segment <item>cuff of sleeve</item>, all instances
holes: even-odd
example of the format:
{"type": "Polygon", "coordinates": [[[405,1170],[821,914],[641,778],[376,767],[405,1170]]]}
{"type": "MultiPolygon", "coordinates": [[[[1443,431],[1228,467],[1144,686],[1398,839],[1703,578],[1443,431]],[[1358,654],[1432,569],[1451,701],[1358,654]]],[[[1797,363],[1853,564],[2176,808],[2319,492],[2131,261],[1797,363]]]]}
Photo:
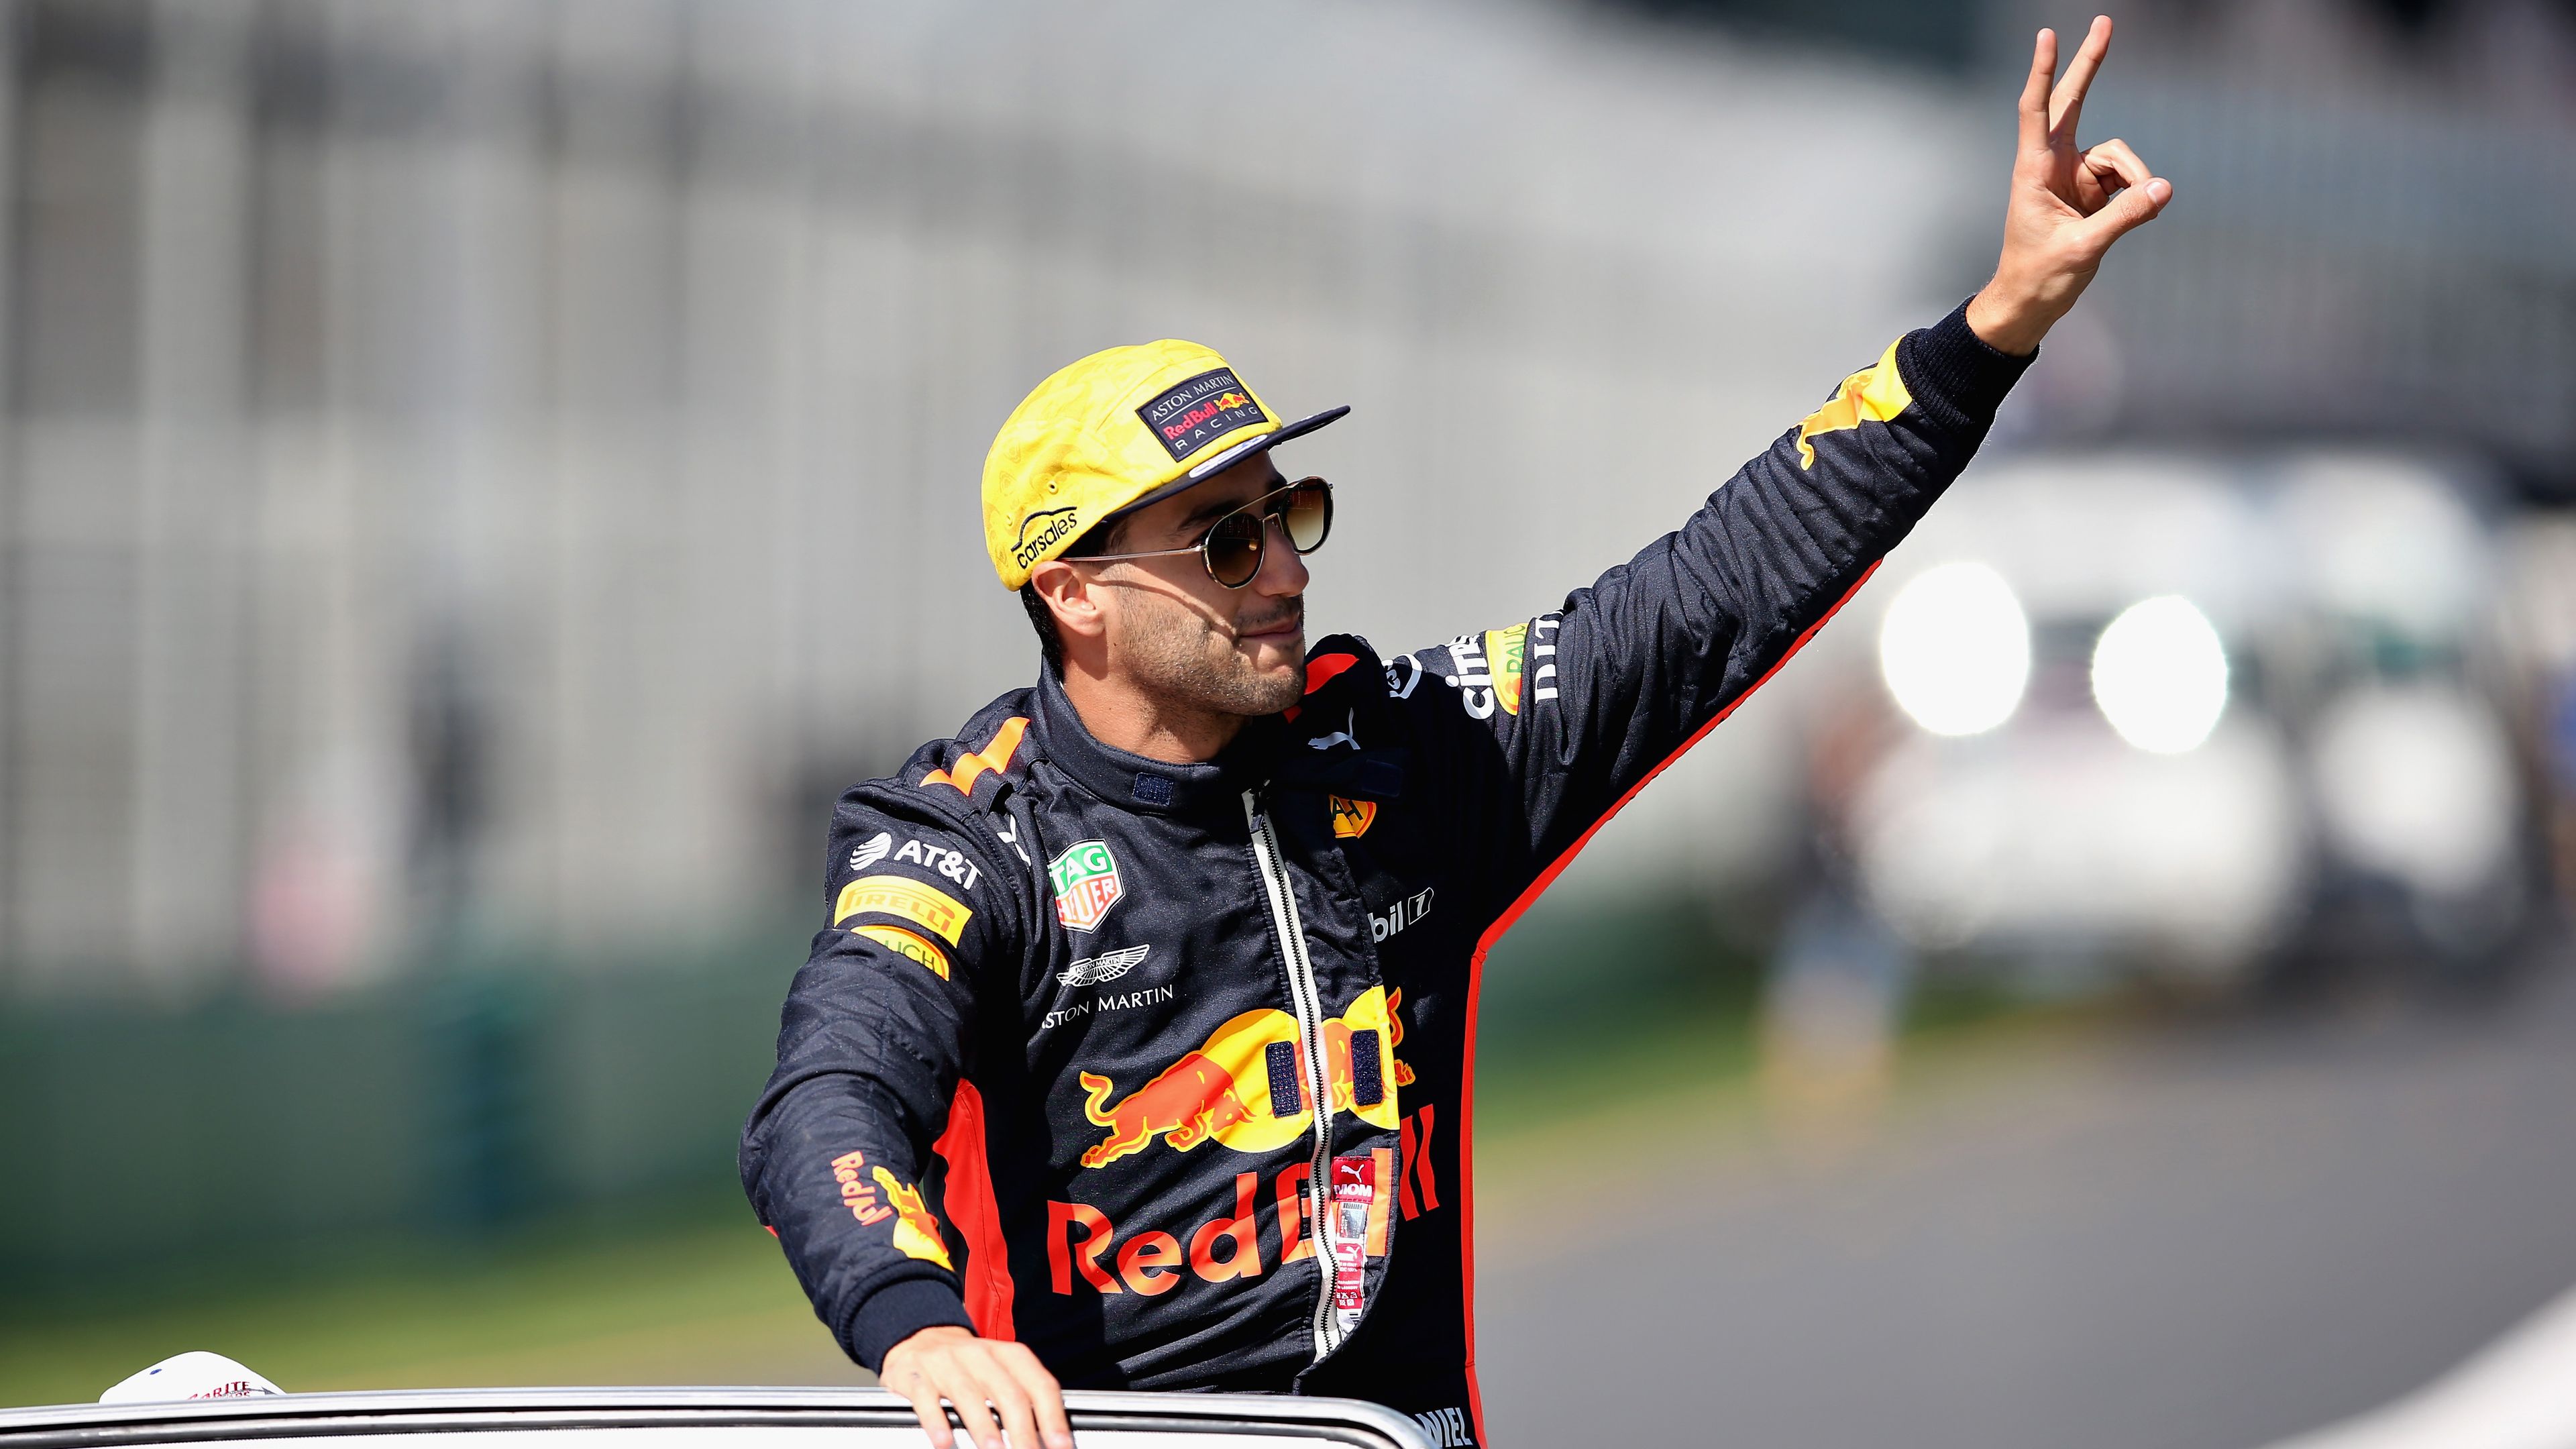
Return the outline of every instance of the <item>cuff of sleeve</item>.
{"type": "Polygon", "coordinates": [[[1969,419],[1987,420],[2038,355],[2016,356],[2002,352],[1979,338],[1967,322],[1965,301],[1939,322],[1912,335],[1910,387],[1918,392],[1929,390],[1969,419]]]}
{"type": "Polygon", "coordinates": [[[878,1371],[885,1353],[908,1337],[928,1327],[950,1325],[974,1329],[957,1291],[942,1280],[923,1278],[905,1278],[887,1285],[861,1301],[844,1333],[844,1348],[854,1360],[872,1373],[878,1371]]]}

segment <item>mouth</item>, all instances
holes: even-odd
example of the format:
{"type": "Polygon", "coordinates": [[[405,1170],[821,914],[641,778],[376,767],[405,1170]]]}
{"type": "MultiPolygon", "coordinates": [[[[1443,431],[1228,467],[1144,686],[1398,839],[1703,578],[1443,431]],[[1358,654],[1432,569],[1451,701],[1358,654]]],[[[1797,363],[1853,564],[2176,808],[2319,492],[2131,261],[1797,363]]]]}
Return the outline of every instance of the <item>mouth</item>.
{"type": "Polygon", "coordinates": [[[1237,643],[1283,643],[1302,632],[1302,607],[1298,607],[1275,619],[1264,621],[1254,626],[1238,626],[1235,631],[1237,643]]]}

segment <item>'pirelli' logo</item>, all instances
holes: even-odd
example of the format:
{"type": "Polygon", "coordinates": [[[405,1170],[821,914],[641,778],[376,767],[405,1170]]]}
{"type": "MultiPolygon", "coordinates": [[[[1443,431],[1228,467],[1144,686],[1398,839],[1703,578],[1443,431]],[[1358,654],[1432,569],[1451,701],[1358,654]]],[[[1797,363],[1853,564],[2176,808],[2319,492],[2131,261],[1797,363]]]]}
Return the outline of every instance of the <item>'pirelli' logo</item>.
{"type": "Polygon", "coordinates": [[[854,916],[872,912],[898,916],[925,927],[955,947],[974,911],[940,890],[903,876],[875,875],[852,880],[839,894],[833,915],[836,927],[854,916]]]}

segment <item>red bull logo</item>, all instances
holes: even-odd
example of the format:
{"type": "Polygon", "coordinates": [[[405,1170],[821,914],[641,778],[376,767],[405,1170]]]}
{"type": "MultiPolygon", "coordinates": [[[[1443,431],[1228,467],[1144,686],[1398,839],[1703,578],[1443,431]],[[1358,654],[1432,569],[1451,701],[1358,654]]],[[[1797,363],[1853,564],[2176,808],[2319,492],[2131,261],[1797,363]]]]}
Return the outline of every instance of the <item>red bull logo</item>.
{"type": "MultiPolygon", "coordinates": [[[[1125,1232],[1100,1209],[1079,1202],[1049,1201],[1047,1250],[1051,1290],[1060,1295],[1077,1294],[1081,1284],[1102,1295],[1130,1292],[1149,1297],[1172,1291],[1193,1276],[1209,1284],[1258,1276],[1270,1266],[1294,1263],[1315,1257],[1309,1163],[1298,1161],[1278,1170],[1263,1201],[1259,1173],[1236,1174],[1231,1210],[1176,1232],[1153,1228],[1125,1232]]],[[[1431,1146],[1437,1116],[1427,1103],[1399,1123],[1399,1153],[1380,1148],[1365,1158],[1337,1157],[1332,1164],[1331,1211],[1355,1210],[1336,1225],[1343,1243],[1358,1247],[1351,1264],[1386,1253],[1390,1213],[1407,1221],[1441,1206],[1431,1146]]]]}
{"type": "MultiPolygon", "coordinates": [[[[1080,1156],[1081,1166],[1092,1169],[1145,1150],[1158,1137],[1175,1150],[1188,1151],[1211,1139],[1237,1152],[1266,1153],[1292,1144],[1308,1131],[1313,1117],[1302,1034],[1290,1013],[1264,1007],[1227,1020],[1201,1045],[1111,1106],[1115,1085],[1106,1075],[1080,1073],[1086,1119],[1110,1131],[1080,1156]]],[[[1340,1015],[1324,1022],[1325,1069],[1332,1108],[1386,1129],[1397,1126],[1396,1086],[1412,1075],[1393,1056],[1402,1029],[1393,1012],[1402,999],[1373,986],[1340,1015]]]]}

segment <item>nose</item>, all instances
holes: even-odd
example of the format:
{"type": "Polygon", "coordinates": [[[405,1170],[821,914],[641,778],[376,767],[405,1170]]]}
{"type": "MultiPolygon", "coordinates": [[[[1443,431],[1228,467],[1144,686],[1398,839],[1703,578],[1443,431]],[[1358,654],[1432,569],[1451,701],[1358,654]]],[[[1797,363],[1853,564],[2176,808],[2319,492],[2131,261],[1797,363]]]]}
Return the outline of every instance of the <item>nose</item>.
{"type": "Polygon", "coordinates": [[[1286,598],[1301,595],[1310,580],[1309,571],[1288,536],[1284,521],[1274,516],[1265,519],[1265,545],[1262,564],[1252,584],[1258,591],[1272,597],[1286,598]]]}

